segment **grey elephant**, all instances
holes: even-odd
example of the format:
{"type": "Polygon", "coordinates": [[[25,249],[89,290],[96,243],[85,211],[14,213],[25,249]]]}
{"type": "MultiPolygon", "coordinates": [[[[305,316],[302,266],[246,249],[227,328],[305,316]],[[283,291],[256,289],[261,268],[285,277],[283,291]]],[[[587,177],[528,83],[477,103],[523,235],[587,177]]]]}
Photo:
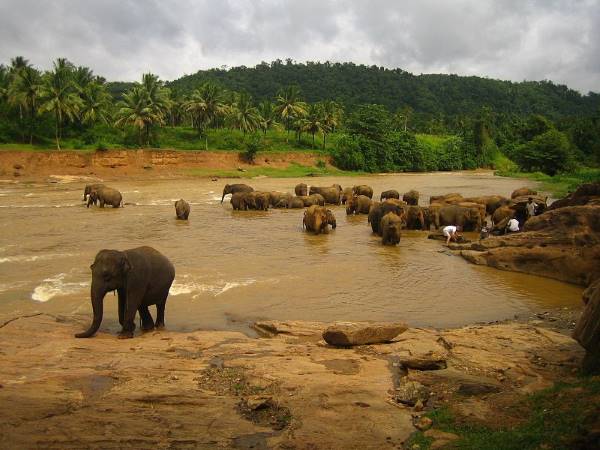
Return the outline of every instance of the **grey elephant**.
{"type": "Polygon", "coordinates": [[[404,201],[409,205],[418,205],[419,196],[420,196],[419,192],[415,190],[411,190],[403,194],[403,201],[404,201]]]}
{"type": "Polygon", "coordinates": [[[434,212],[434,217],[436,228],[446,225],[456,225],[462,227],[463,230],[468,231],[478,231],[482,228],[481,216],[477,208],[469,208],[456,205],[449,205],[441,207],[434,212]]]}
{"type": "Polygon", "coordinates": [[[251,192],[255,190],[250,186],[245,184],[226,184],[223,190],[222,198],[221,203],[223,203],[223,198],[224,200],[225,195],[237,193],[235,192],[251,192]]]}
{"type": "Polygon", "coordinates": [[[308,187],[305,183],[301,183],[295,186],[295,192],[296,196],[307,196],[308,194],[308,187]]]}
{"type": "Polygon", "coordinates": [[[347,187],[342,191],[341,202],[341,204],[345,205],[347,203],[348,199],[352,197],[353,195],[353,188],[351,187],[347,187]]]}
{"type": "Polygon", "coordinates": [[[139,311],[143,331],[164,327],[164,319],[165,307],[170,288],[175,276],[175,269],[169,260],[155,249],[146,246],[123,251],[113,250],[101,250],[96,256],[91,268],[92,272],[91,299],[93,311],[93,320],[88,330],[74,336],[81,338],[87,338],[93,336],[100,326],[103,316],[103,300],[107,292],[116,290],[118,295],[118,315],[122,330],[119,334],[119,338],[132,338],[135,328],[135,316],[139,311]],[[157,314],[155,323],[148,309],[149,305],[156,305],[157,314]]]}
{"type": "Polygon", "coordinates": [[[340,186],[339,185],[328,187],[323,187],[311,186],[309,190],[309,195],[315,194],[319,194],[323,196],[327,204],[332,204],[339,205],[341,200],[341,192],[337,186],[340,186]]]}
{"type": "Polygon", "coordinates": [[[402,224],[405,220],[405,211],[406,205],[401,201],[394,199],[388,199],[383,202],[373,202],[368,215],[368,222],[371,226],[373,233],[381,235],[380,223],[383,217],[390,212],[400,217],[402,224]]]}
{"type": "Polygon", "coordinates": [[[372,203],[372,200],[368,197],[364,195],[355,195],[349,199],[346,205],[346,212],[348,215],[355,214],[368,214],[372,203]]]}
{"type": "Polygon", "coordinates": [[[422,208],[419,206],[415,206],[411,205],[406,207],[405,225],[407,229],[412,230],[427,230],[426,223],[422,208]]]}
{"type": "Polygon", "coordinates": [[[301,197],[304,203],[304,206],[307,207],[314,205],[318,205],[323,206],[325,205],[325,201],[324,197],[320,194],[312,194],[308,196],[301,197]]]}
{"type": "Polygon", "coordinates": [[[288,209],[297,209],[304,208],[304,202],[302,197],[293,197],[288,201],[287,206],[288,209]]]}
{"type": "Polygon", "coordinates": [[[356,195],[363,195],[369,198],[370,199],[372,199],[373,195],[373,190],[370,186],[366,185],[355,185],[357,186],[353,186],[353,193],[356,195]]]}
{"type": "Polygon", "coordinates": [[[381,229],[382,243],[384,245],[397,245],[400,241],[400,236],[402,225],[403,225],[402,220],[399,216],[395,214],[390,212],[390,213],[385,214],[381,220],[380,229],[381,229]]]}
{"type": "Polygon", "coordinates": [[[237,192],[233,194],[232,195],[230,201],[230,202],[232,206],[233,210],[246,210],[246,198],[249,193],[247,192],[237,192]]]}
{"type": "Polygon", "coordinates": [[[387,191],[383,191],[380,195],[380,201],[382,201],[386,199],[400,199],[400,195],[398,191],[396,190],[385,190],[387,191]]]}
{"type": "MultiPolygon", "coordinates": [[[[323,207],[318,205],[311,206],[305,211],[303,219],[303,227],[308,231],[314,232],[315,234],[319,234],[322,232],[326,232],[327,230],[333,215],[330,211],[323,207]]],[[[335,219],[333,216],[333,222],[335,225],[335,219]]]]}
{"type": "Polygon", "coordinates": [[[252,191],[250,192],[246,192],[244,199],[245,204],[247,209],[256,210],[262,210],[267,211],[269,206],[270,196],[268,192],[252,191]]]}
{"type": "Polygon", "coordinates": [[[189,203],[182,199],[180,199],[175,202],[175,207],[176,215],[177,219],[182,220],[187,220],[189,216],[190,210],[191,209],[189,203]]]}
{"type": "Polygon", "coordinates": [[[95,184],[89,184],[85,186],[84,190],[83,201],[86,201],[88,197],[92,190],[97,190],[100,188],[104,187],[105,185],[101,183],[97,183],[95,184]]]}
{"type": "Polygon", "coordinates": [[[92,189],[89,195],[87,205],[88,209],[91,204],[95,204],[99,203],[99,208],[104,208],[105,205],[109,205],[115,208],[119,208],[122,204],[122,195],[118,190],[105,186],[97,189],[92,189]]]}
{"type": "Polygon", "coordinates": [[[276,207],[277,204],[283,199],[287,199],[292,196],[290,193],[284,192],[272,191],[270,192],[269,193],[269,206],[272,207],[276,207]]]}

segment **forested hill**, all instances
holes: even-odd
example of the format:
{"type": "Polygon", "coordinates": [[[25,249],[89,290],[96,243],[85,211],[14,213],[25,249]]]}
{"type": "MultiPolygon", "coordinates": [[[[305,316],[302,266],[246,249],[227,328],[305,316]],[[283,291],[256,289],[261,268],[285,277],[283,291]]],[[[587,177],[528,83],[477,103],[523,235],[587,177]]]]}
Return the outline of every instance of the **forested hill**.
{"type": "Polygon", "coordinates": [[[409,106],[416,112],[433,114],[462,115],[472,115],[479,112],[484,105],[498,113],[527,114],[538,113],[553,118],[577,115],[588,115],[597,112],[600,106],[600,95],[596,93],[585,95],[561,85],[546,81],[511,82],[471,76],[444,75],[440,74],[414,75],[399,69],[387,69],[375,66],[356,65],[352,63],[297,63],[276,61],[270,64],[262,63],[254,67],[237,67],[226,70],[212,69],[185,76],[167,84],[171,89],[185,95],[208,81],[214,81],[231,90],[249,92],[257,102],[264,99],[272,99],[280,88],[290,85],[299,85],[305,100],[311,102],[333,99],[350,108],[356,104],[371,103],[382,104],[392,111],[409,106]]]}

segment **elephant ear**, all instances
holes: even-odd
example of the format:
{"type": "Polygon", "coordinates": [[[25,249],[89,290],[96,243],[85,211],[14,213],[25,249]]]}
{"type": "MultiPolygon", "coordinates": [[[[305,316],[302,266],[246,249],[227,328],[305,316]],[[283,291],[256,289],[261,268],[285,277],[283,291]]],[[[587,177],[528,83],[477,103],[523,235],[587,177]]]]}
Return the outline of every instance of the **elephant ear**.
{"type": "Polygon", "coordinates": [[[126,255],[123,255],[123,258],[121,262],[123,273],[126,274],[130,271],[133,267],[130,262],[126,255]]]}

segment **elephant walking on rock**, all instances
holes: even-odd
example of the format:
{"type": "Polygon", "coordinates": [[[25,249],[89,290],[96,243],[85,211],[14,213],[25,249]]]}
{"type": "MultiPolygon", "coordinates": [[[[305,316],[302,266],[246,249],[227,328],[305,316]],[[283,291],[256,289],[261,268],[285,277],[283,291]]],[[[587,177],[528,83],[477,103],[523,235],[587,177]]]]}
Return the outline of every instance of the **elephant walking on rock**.
{"type": "Polygon", "coordinates": [[[170,288],[175,276],[175,269],[169,260],[163,255],[153,248],[144,246],[123,251],[113,250],[101,250],[96,256],[91,268],[92,272],[91,299],[93,311],[93,322],[87,331],[74,335],[79,338],[87,338],[93,336],[100,326],[103,316],[103,300],[107,292],[116,290],[118,295],[118,307],[119,323],[123,326],[118,338],[132,338],[135,328],[135,316],[139,311],[143,331],[164,327],[164,319],[165,307],[170,288]],[[156,305],[157,314],[155,323],[148,309],[149,305],[156,305]]]}

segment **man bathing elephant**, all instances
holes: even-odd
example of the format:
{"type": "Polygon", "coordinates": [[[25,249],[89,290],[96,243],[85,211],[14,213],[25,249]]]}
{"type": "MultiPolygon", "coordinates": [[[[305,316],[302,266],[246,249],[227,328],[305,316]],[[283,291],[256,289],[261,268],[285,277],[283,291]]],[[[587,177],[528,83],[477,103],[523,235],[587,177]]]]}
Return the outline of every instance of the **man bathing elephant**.
{"type": "Polygon", "coordinates": [[[132,338],[135,328],[135,315],[139,312],[143,330],[148,331],[154,328],[163,328],[165,307],[170,288],[175,276],[175,269],[169,260],[156,250],[150,247],[139,247],[123,251],[113,250],[101,250],[96,256],[91,268],[92,272],[91,299],[93,311],[93,320],[88,330],[74,335],[79,338],[87,338],[93,336],[100,326],[103,316],[103,299],[108,292],[116,290],[118,295],[118,315],[122,330],[119,334],[119,338],[132,338]],[[155,323],[148,309],[149,305],[156,305],[157,314],[155,323]]]}

